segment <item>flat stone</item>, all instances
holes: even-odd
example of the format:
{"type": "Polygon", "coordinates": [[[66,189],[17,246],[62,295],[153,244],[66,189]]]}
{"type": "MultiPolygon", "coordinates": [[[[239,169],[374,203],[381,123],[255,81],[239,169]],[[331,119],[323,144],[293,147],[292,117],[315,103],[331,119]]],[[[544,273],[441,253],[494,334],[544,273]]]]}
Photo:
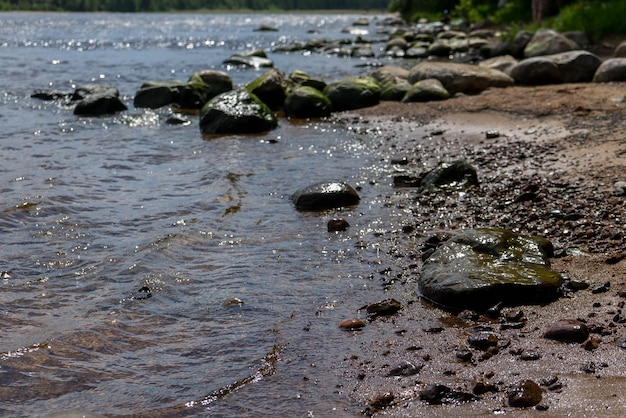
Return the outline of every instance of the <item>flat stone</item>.
{"type": "Polygon", "coordinates": [[[424,262],[418,283],[419,290],[423,296],[437,304],[454,309],[471,309],[483,311],[501,302],[509,306],[543,303],[553,300],[557,297],[562,278],[559,273],[550,269],[548,258],[553,252],[551,243],[546,239],[518,234],[504,229],[494,228],[480,228],[465,231],[450,239],[443,244],[424,262]]]}

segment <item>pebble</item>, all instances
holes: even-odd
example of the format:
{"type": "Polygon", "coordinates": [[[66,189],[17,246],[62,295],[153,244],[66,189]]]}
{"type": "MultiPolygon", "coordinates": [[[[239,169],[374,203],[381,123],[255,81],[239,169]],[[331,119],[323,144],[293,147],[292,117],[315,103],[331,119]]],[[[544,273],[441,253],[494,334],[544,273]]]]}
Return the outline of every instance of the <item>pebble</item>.
{"type": "Polygon", "coordinates": [[[407,361],[399,366],[395,367],[389,371],[388,376],[410,376],[418,374],[423,367],[423,365],[416,365],[407,361]]]}
{"type": "Polygon", "coordinates": [[[548,331],[544,334],[544,338],[565,342],[580,343],[584,342],[589,336],[589,331],[586,325],[582,322],[578,320],[568,319],[562,319],[553,324],[548,331]]]}
{"type": "Polygon", "coordinates": [[[348,318],[350,319],[345,319],[340,322],[338,326],[342,329],[347,330],[353,330],[360,329],[366,326],[365,322],[359,319],[353,318],[348,318]]]}
{"type": "Polygon", "coordinates": [[[531,407],[539,404],[542,399],[542,390],[537,383],[531,380],[526,380],[519,383],[512,388],[508,395],[508,406],[522,408],[531,407]]]}
{"type": "Polygon", "coordinates": [[[480,395],[484,394],[488,392],[497,392],[497,387],[492,384],[491,382],[487,381],[483,375],[479,375],[474,377],[470,385],[471,387],[472,393],[476,395],[480,395]]]}
{"type": "Polygon", "coordinates": [[[467,340],[470,346],[479,350],[484,351],[488,350],[491,347],[496,347],[498,343],[498,338],[495,334],[486,332],[477,332],[469,336],[467,340]]]}
{"type": "Polygon", "coordinates": [[[329,220],[327,224],[327,228],[329,232],[344,231],[350,226],[349,224],[346,220],[342,219],[331,219],[333,220],[329,220]]]}
{"type": "Polygon", "coordinates": [[[368,315],[374,316],[389,315],[393,315],[401,309],[401,303],[393,298],[385,299],[385,300],[368,305],[365,308],[368,315]]]}

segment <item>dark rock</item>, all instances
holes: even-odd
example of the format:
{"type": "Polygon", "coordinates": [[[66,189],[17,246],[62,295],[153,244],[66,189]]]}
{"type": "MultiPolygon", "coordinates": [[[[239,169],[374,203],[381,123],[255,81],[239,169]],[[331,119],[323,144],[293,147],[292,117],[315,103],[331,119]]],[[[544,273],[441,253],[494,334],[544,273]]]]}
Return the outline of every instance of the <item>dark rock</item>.
{"type": "Polygon", "coordinates": [[[478,375],[473,378],[470,385],[473,395],[482,395],[489,392],[497,392],[497,387],[487,380],[486,380],[484,375],[478,375]]]}
{"type": "Polygon", "coordinates": [[[558,321],[550,327],[548,331],[544,334],[544,338],[565,342],[578,343],[584,342],[589,336],[589,331],[586,325],[582,321],[571,319],[564,319],[558,321]]]}
{"type": "Polygon", "coordinates": [[[594,82],[609,82],[626,81],[626,58],[611,58],[604,61],[597,69],[593,79],[594,82]]]}
{"type": "Polygon", "coordinates": [[[312,87],[304,86],[300,86],[289,91],[284,102],[284,109],[286,116],[296,118],[313,118],[326,117],[330,115],[332,110],[332,105],[329,98],[325,96],[322,92],[312,87]]]}
{"type": "Polygon", "coordinates": [[[542,390],[538,384],[531,380],[526,380],[516,385],[509,391],[507,399],[509,406],[521,408],[531,407],[539,404],[542,399],[542,390]]]}
{"type": "Polygon", "coordinates": [[[444,189],[463,189],[479,185],[476,169],[467,162],[459,160],[447,163],[442,163],[424,175],[419,184],[421,188],[429,190],[444,189]]]}
{"type": "Polygon", "coordinates": [[[77,103],[74,109],[74,114],[82,116],[91,116],[110,115],[118,112],[127,110],[126,106],[118,97],[104,94],[93,94],[84,98],[84,99],[77,103]]]}
{"type": "Polygon", "coordinates": [[[385,300],[368,305],[365,308],[368,315],[375,316],[385,316],[392,315],[398,312],[402,307],[400,302],[392,298],[385,300]]]}
{"type": "Polygon", "coordinates": [[[46,101],[63,100],[70,99],[74,93],[70,92],[65,92],[56,90],[46,89],[37,89],[32,93],[30,97],[46,101]]]}
{"type": "Polygon", "coordinates": [[[344,182],[321,182],[303,188],[299,190],[291,196],[291,199],[299,210],[320,210],[350,206],[358,204],[360,199],[359,195],[351,186],[344,182]]]}
{"type": "Polygon", "coordinates": [[[200,129],[203,134],[234,134],[257,133],[265,132],[276,128],[277,124],[277,119],[270,109],[257,98],[244,90],[233,90],[216,96],[203,106],[200,116],[200,129]]]}
{"type": "Polygon", "coordinates": [[[330,232],[341,231],[345,231],[348,227],[349,229],[349,224],[346,220],[342,219],[333,219],[328,221],[327,226],[328,231],[330,232]]]}
{"type": "Polygon", "coordinates": [[[486,332],[477,332],[470,335],[467,340],[469,345],[472,347],[482,351],[486,351],[491,347],[497,347],[498,343],[498,336],[492,333],[486,332]]]}
{"type": "Polygon", "coordinates": [[[392,404],[395,399],[395,398],[394,394],[390,392],[386,392],[372,399],[369,404],[373,408],[377,409],[381,409],[386,407],[392,404]]]}
{"type": "Polygon", "coordinates": [[[470,393],[458,391],[455,391],[445,385],[437,384],[431,384],[422,389],[419,393],[419,399],[430,404],[454,404],[467,402],[477,400],[476,396],[470,393]]]}
{"type": "Polygon", "coordinates": [[[418,374],[423,367],[423,365],[415,365],[409,362],[406,362],[396,367],[395,367],[389,371],[388,376],[400,376],[404,377],[411,376],[418,374]]]}
{"type": "Polygon", "coordinates": [[[472,351],[466,348],[460,348],[456,351],[455,355],[457,359],[464,361],[471,361],[471,360],[473,356],[472,351]]]}
{"type": "Polygon", "coordinates": [[[257,97],[271,109],[275,110],[282,107],[287,95],[287,91],[291,86],[291,82],[282,71],[274,68],[268,70],[247,85],[247,91],[257,97]]]}
{"type": "Polygon", "coordinates": [[[110,97],[119,97],[119,90],[115,87],[105,84],[88,84],[77,87],[73,93],[71,100],[74,101],[82,100],[92,95],[98,95],[110,97]]]}
{"type": "Polygon", "coordinates": [[[484,310],[499,302],[509,305],[517,305],[533,303],[543,303],[557,298],[561,280],[560,274],[550,269],[548,259],[554,253],[551,243],[543,238],[527,236],[496,228],[480,228],[463,232],[445,242],[424,262],[419,280],[419,290],[425,297],[438,304],[449,308],[484,310]]]}
{"type": "Polygon", "coordinates": [[[247,51],[238,53],[233,55],[227,59],[223,61],[224,64],[241,66],[257,68],[266,68],[273,67],[273,62],[268,58],[266,53],[262,50],[254,50],[252,51],[247,51]]]}

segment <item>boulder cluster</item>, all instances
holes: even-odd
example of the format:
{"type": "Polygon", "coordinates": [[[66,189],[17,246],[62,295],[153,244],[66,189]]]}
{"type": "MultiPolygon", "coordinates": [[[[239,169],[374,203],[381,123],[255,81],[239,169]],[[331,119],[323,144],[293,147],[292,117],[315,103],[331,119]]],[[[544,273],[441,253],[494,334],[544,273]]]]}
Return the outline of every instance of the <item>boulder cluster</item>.
{"type": "MultiPolygon", "coordinates": [[[[369,74],[346,78],[328,83],[301,70],[292,71],[289,75],[275,68],[264,50],[240,52],[225,60],[223,64],[269,69],[246,86],[234,86],[230,74],[217,70],[196,71],[187,81],[156,80],[144,82],[134,96],[133,105],[137,108],[158,108],[166,106],[188,111],[200,111],[200,131],[205,135],[222,134],[259,133],[274,129],[278,125],[276,112],[282,110],[285,116],[293,118],[316,118],[329,116],[332,112],[356,109],[375,105],[381,101],[423,102],[447,99],[462,94],[476,94],[493,87],[563,83],[626,81],[626,41],[617,47],[612,58],[604,59],[585,49],[590,44],[583,32],[560,33],[549,29],[541,29],[534,33],[520,30],[511,41],[503,41],[495,29],[468,30],[439,22],[431,23],[423,22],[410,26],[396,19],[387,19],[383,23],[388,36],[381,58],[393,58],[396,65],[379,67],[369,74]]],[[[115,87],[104,85],[87,85],[69,93],[47,90],[37,90],[31,96],[45,100],[68,99],[75,103],[74,114],[96,116],[127,110],[115,87]]],[[[357,57],[376,57],[372,43],[363,40],[360,34],[369,22],[360,19],[348,33],[357,36],[353,42],[327,41],[318,37],[303,43],[278,46],[272,52],[293,52],[301,50],[357,57]]]]}

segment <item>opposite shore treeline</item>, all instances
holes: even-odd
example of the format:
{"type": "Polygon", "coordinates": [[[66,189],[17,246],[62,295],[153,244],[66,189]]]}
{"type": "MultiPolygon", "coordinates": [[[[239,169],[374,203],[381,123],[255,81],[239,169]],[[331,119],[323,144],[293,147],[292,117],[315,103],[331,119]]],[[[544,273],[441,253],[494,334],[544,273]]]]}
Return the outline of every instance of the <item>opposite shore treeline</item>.
{"type": "Polygon", "coordinates": [[[387,10],[390,0],[7,0],[1,0],[0,5],[0,11],[26,10],[87,12],[100,11],[123,12],[157,12],[193,10],[290,10],[375,10],[380,11],[387,10]]]}

